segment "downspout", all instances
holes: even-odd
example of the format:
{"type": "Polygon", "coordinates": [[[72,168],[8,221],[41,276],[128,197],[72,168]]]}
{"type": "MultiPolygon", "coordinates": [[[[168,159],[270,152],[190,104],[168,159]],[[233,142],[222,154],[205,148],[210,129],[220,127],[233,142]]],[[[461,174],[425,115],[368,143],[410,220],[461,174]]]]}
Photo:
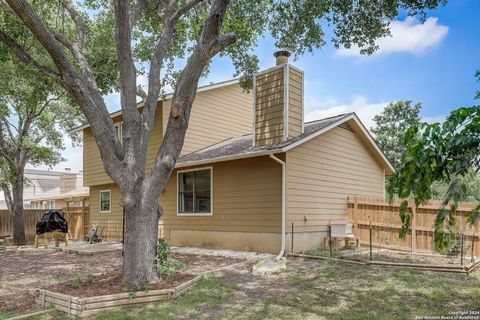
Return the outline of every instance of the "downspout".
{"type": "Polygon", "coordinates": [[[281,241],[281,249],[279,253],[275,259],[278,260],[282,258],[284,256],[285,250],[286,234],[285,236],[286,218],[286,185],[285,181],[286,171],[286,163],[278,158],[272,154],[269,154],[270,158],[277,162],[281,164],[282,168],[282,220],[281,241]]]}

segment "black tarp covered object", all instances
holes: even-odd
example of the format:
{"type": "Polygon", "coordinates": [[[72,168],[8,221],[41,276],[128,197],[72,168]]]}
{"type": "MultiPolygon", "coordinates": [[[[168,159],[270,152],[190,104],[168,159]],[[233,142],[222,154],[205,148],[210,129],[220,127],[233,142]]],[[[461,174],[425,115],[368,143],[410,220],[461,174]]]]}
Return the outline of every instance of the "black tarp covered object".
{"type": "Polygon", "coordinates": [[[36,234],[43,234],[47,232],[51,232],[57,230],[63,233],[68,233],[68,228],[66,220],[62,211],[54,209],[55,210],[50,210],[43,215],[41,219],[37,222],[36,227],[36,234]]]}

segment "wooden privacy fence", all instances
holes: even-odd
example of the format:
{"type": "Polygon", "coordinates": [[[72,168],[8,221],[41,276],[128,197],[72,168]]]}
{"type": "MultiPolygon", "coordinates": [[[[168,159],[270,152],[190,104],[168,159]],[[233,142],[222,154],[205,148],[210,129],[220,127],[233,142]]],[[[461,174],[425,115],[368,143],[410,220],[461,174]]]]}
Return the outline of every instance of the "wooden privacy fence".
{"type": "MultiPolygon", "coordinates": [[[[29,242],[33,242],[35,237],[35,229],[37,221],[41,218],[43,214],[47,210],[33,210],[27,209],[29,210],[24,210],[24,215],[23,215],[25,231],[26,240],[29,242]]],[[[0,235],[8,235],[13,236],[13,231],[12,218],[10,212],[7,210],[0,210],[0,235]]]]}
{"type": "Polygon", "coordinates": [[[68,235],[69,239],[80,240],[86,240],[89,228],[89,208],[84,206],[85,207],[69,207],[61,209],[65,214],[68,226],[68,235]]]}
{"type": "MultiPolygon", "coordinates": [[[[404,240],[399,238],[399,231],[401,228],[401,221],[399,215],[399,208],[402,201],[396,201],[390,204],[387,200],[381,198],[361,197],[356,196],[347,198],[348,209],[348,217],[353,223],[353,234],[360,239],[360,244],[369,245],[370,225],[372,229],[372,243],[374,246],[394,249],[409,250],[416,252],[434,252],[433,239],[433,229],[435,217],[442,206],[441,201],[431,201],[416,208],[412,202],[410,202],[406,212],[410,215],[411,227],[404,240]]],[[[467,223],[467,217],[469,213],[475,205],[471,203],[460,203],[455,215],[457,225],[464,233],[464,246],[465,254],[469,255],[471,252],[472,239],[474,238],[474,251],[476,256],[480,256],[480,226],[479,222],[474,228],[467,223]]]]}
{"type": "MultiPolygon", "coordinates": [[[[65,214],[65,218],[67,219],[68,227],[68,235],[69,239],[81,240],[85,240],[89,227],[88,228],[89,223],[88,219],[89,215],[89,207],[70,207],[61,209],[65,214]]],[[[24,224],[26,240],[28,242],[33,242],[35,238],[35,232],[36,224],[40,219],[44,213],[50,209],[24,209],[24,224]]],[[[10,212],[7,210],[0,210],[0,235],[13,235],[13,226],[10,212]]]]}

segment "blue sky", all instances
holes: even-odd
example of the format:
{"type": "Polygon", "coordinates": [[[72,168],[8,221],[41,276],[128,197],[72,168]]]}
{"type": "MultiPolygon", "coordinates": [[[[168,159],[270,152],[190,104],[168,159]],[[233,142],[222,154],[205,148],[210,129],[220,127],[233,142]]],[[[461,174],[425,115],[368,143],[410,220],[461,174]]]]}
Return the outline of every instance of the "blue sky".
{"type": "MultiPolygon", "coordinates": [[[[480,90],[480,85],[474,77],[475,70],[480,69],[480,28],[478,21],[480,10],[480,0],[450,0],[446,6],[430,11],[424,24],[415,18],[409,18],[402,15],[391,25],[392,37],[379,40],[380,50],[372,56],[360,56],[356,50],[335,49],[327,38],[327,44],[314,52],[300,57],[292,63],[305,71],[305,107],[306,121],[340,113],[355,111],[369,128],[373,115],[382,111],[387,103],[397,100],[411,100],[423,104],[421,115],[425,121],[440,121],[453,109],[478,103],[474,98],[475,91],[480,90]]],[[[230,79],[234,71],[228,58],[216,58],[213,63],[209,77],[202,80],[201,85],[230,79]]],[[[259,57],[261,69],[275,65],[272,53],[276,50],[272,38],[267,36],[260,40],[256,53],[259,57]]],[[[70,167],[77,171],[82,169],[81,148],[74,148],[67,142],[63,155],[68,161],[57,165],[54,169],[61,170],[66,167],[70,167]]],[[[105,98],[111,112],[119,109],[118,93],[105,98]]]]}

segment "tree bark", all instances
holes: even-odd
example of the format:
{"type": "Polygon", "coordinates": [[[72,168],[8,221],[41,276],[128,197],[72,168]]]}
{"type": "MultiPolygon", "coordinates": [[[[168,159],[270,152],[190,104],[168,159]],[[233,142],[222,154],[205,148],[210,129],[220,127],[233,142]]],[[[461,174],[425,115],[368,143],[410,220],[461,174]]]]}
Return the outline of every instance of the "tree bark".
{"type": "Polygon", "coordinates": [[[13,230],[13,237],[14,245],[18,246],[21,245],[25,245],[26,243],[25,231],[23,215],[23,173],[19,179],[18,177],[12,186],[12,200],[11,207],[10,211],[12,216],[13,230]]]}
{"type": "Polygon", "coordinates": [[[152,199],[144,196],[144,192],[130,192],[130,196],[124,200],[125,218],[124,252],[123,269],[123,279],[128,283],[133,284],[138,286],[142,284],[156,282],[158,278],[155,265],[155,261],[158,237],[158,225],[161,212],[160,208],[156,199],[152,199]]]}

